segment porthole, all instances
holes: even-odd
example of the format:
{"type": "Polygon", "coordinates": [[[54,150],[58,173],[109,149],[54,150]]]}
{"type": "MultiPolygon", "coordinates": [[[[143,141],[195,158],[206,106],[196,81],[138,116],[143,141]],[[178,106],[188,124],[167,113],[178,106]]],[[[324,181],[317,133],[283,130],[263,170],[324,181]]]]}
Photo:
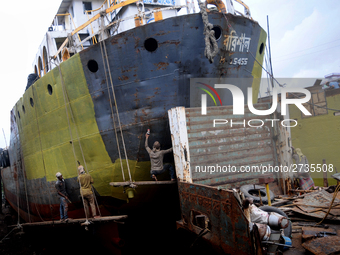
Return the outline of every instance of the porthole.
{"type": "Polygon", "coordinates": [[[144,46],[147,51],[151,52],[155,51],[158,47],[158,42],[153,38],[149,38],[144,41],[144,46]]]}
{"type": "Polygon", "coordinates": [[[261,43],[259,51],[259,54],[262,54],[264,49],[264,43],[261,43]]]}
{"type": "Polygon", "coordinates": [[[34,106],[34,102],[32,98],[30,98],[30,103],[32,107],[34,106]]]}
{"type": "Polygon", "coordinates": [[[219,26],[215,26],[211,29],[215,32],[214,36],[216,40],[219,40],[221,38],[222,34],[222,30],[219,26]]]}
{"type": "Polygon", "coordinates": [[[17,114],[20,120],[20,114],[18,110],[17,114]]]}
{"type": "Polygon", "coordinates": [[[25,113],[25,108],[23,104],[22,107],[23,113],[25,113]]]}
{"type": "Polygon", "coordinates": [[[52,95],[53,91],[52,87],[49,83],[47,86],[47,88],[49,95],[52,95]]]}
{"type": "Polygon", "coordinates": [[[87,66],[90,71],[94,73],[98,71],[98,63],[94,60],[89,60],[87,66]]]}

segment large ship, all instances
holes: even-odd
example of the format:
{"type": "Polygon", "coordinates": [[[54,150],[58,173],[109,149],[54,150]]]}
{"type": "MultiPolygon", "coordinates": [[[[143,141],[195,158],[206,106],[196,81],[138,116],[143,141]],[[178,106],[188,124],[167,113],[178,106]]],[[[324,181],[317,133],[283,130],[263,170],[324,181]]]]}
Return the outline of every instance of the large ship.
{"type": "MultiPolygon", "coordinates": [[[[147,129],[151,130],[150,147],[156,139],[161,143],[163,149],[171,148],[171,138],[167,112],[170,108],[179,106],[190,107],[190,78],[247,78],[243,88],[252,87],[255,101],[258,94],[266,39],[266,33],[250,15],[249,8],[241,1],[236,1],[245,7],[244,14],[236,11],[231,0],[221,1],[195,2],[187,1],[184,5],[174,0],[155,0],[97,1],[63,0],[55,17],[44,37],[33,63],[33,71],[26,89],[11,111],[11,139],[8,151],[10,162],[1,171],[6,199],[26,222],[35,222],[59,219],[59,200],[55,189],[56,173],[61,172],[66,182],[70,198],[69,216],[73,218],[85,217],[79,190],[77,166],[81,163],[94,179],[93,186],[102,215],[128,214],[150,215],[150,208],[166,211],[176,207],[178,197],[176,185],[143,185],[136,187],[133,182],[151,181],[149,156],[145,148],[145,134],[147,129]],[[110,186],[111,182],[129,184],[118,187],[110,186]]],[[[170,154],[164,161],[170,162],[174,159],[170,154]]],[[[168,174],[162,174],[161,180],[169,179],[168,174]]]]}

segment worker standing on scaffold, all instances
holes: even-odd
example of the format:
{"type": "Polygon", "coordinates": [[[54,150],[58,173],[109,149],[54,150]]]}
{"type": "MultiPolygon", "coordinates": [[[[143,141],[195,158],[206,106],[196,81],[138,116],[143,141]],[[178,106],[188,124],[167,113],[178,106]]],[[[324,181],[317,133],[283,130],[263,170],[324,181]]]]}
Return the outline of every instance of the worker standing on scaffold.
{"type": "Polygon", "coordinates": [[[69,220],[68,215],[68,202],[69,200],[68,195],[66,191],[66,184],[61,173],[57,171],[56,175],[57,179],[58,179],[55,185],[57,192],[60,198],[60,221],[62,222],[66,222],[69,220]]]}
{"type": "Polygon", "coordinates": [[[86,212],[85,212],[88,217],[89,213],[89,205],[91,208],[93,218],[97,218],[101,217],[96,215],[96,209],[94,199],[94,195],[92,191],[92,184],[94,183],[93,179],[91,175],[85,172],[84,168],[81,164],[78,168],[79,175],[78,176],[78,181],[80,182],[82,195],[83,195],[84,204],[86,212]]]}

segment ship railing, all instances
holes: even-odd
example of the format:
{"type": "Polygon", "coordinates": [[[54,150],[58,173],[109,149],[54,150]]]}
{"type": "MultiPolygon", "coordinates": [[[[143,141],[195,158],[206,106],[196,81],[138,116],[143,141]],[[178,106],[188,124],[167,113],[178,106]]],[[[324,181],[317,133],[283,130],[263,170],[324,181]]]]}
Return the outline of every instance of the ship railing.
{"type": "Polygon", "coordinates": [[[236,10],[234,11],[237,13],[241,15],[242,16],[246,17],[250,19],[252,19],[249,7],[241,0],[234,0],[238,3],[241,4],[244,8],[244,14],[236,10]]]}
{"type": "MultiPolygon", "coordinates": [[[[133,3],[137,2],[139,0],[127,0],[125,1],[111,6],[100,13],[97,14],[91,18],[86,22],[73,30],[70,34],[70,38],[71,37],[90,25],[93,23],[91,22],[93,22],[101,17],[102,13],[106,15],[106,14],[110,13],[115,10],[121,7],[126,6],[133,3]]],[[[69,42],[69,37],[65,39],[65,40],[59,48],[57,52],[57,53],[51,58],[56,59],[58,55],[66,46],[69,42]]],[[[91,35],[94,36],[95,34],[91,35]]],[[[81,44],[83,44],[82,41],[81,44]]]]}
{"type": "MultiPolygon", "coordinates": [[[[87,15],[88,20],[90,20],[90,15],[98,11],[103,11],[107,2],[107,4],[108,9],[113,3],[113,1],[109,0],[105,0],[102,5],[98,8],[91,10],[85,10],[85,14],[87,15]]],[[[57,20],[58,19],[54,20],[51,26],[51,30],[63,31],[67,31],[66,27],[60,30],[61,25],[58,24],[57,20]]],[[[73,25],[73,29],[76,29],[77,27],[74,21],[73,17],[70,13],[66,13],[64,14],[56,14],[55,17],[66,16],[70,17],[71,20],[73,25]]],[[[97,40],[95,36],[92,37],[92,42],[93,44],[97,43],[97,40]]],[[[80,46],[83,51],[84,48],[83,43],[80,43],[77,46],[80,46]]],[[[92,22],[90,25],[92,33],[93,34],[94,34],[94,30],[92,24],[92,22]]],[[[82,41],[79,35],[79,33],[77,33],[77,35],[79,42],[81,42],[82,41]]]]}
{"type": "MultiPolygon", "coordinates": [[[[59,14],[55,15],[58,17],[59,16],[69,16],[71,20],[74,27],[75,29],[76,27],[76,26],[73,18],[71,14],[70,13],[67,13],[63,14],[59,14]]],[[[81,41],[81,39],[79,35],[79,33],[77,33],[78,40],[81,41]]],[[[83,44],[80,44],[81,48],[84,49],[83,44]]]]}
{"type": "MultiPolygon", "coordinates": [[[[143,12],[129,16],[124,18],[118,19],[110,23],[106,26],[106,30],[107,29],[124,21],[132,19],[138,20],[137,21],[141,19],[146,15],[150,14],[165,11],[167,10],[180,9],[188,6],[184,5],[177,5],[179,6],[166,7],[149,11],[143,12]]],[[[76,47],[84,43],[90,39],[94,37],[100,33],[100,31],[96,32],[98,33],[94,33],[87,37],[82,41],[78,44],[76,44],[76,47]]]]}
{"type": "MultiPolygon", "coordinates": [[[[85,12],[87,16],[88,20],[90,20],[90,14],[93,18],[93,13],[94,13],[101,10],[103,11],[106,3],[107,3],[107,8],[110,8],[110,6],[116,4],[120,3],[120,1],[116,1],[116,2],[109,0],[105,0],[101,6],[99,8],[91,10],[86,10],[85,12]]],[[[94,36],[92,36],[92,44],[94,44],[98,43],[97,38],[94,36]]],[[[92,24],[92,23],[90,24],[92,35],[94,35],[94,30],[92,24]]]]}
{"type": "MultiPolygon", "coordinates": [[[[92,38],[92,42],[96,43],[98,39],[93,39],[98,35],[102,35],[100,40],[105,39],[103,35],[103,31],[121,22],[131,19],[135,19],[135,26],[139,26],[143,24],[139,21],[147,15],[151,13],[156,13],[168,10],[179,9],[187,7],[187,5],[178,5],[176,6],[167,7],[156,9],[149,11],[140,11],[136,14],[123,18],[115,20],[107,25],[105,25],[105,29],[101,29],[98,31],[94,31],[91,28],[91,34],[87,37],[81,41],[79,35],[78,36],[79,43],[74,43],[74,46],[77,47],[82,46],[84,43],[92,38]]],[[[56,59],[58,55],[66,46],[69,42],[69,38],[72,38],[76,34],[77,34],[82,30],[89,26],[95,21],[101,17],[111,13],[119,8],[135,3],[139,2],[139,0],[126,0],[113,5],[90,18],[89,20],[80,26],[74,29],[61,45],[58,50],[52,58],[56,59]]],[[[155,21],[159,21],[156,19],[155,17],[155,21]]],[[[159,18],[162,19],[162,17],[159,18]]],[[[64,14],[67,15],[69,14],[64,14]]]]}
{"type": "MultiPolygon", "coordinates": [[[[146,15],[160,13],[167,10],[178,10],[186,7],[189,14],[191,10],[195,11],[193,1],[195,0],[187,0],[185,5],[175,5],[175,6],[159,8],[147,11],[143,8],[139,9],[139,5],[144,5],[143,1],[137,0],[128,0],[124,1],[116,0],[105,0],[102,5],[98,8],[94,10],[90,10],[86,11],[88,17],[88,21],[73,30],[63,43],[59,48],[56,54],[51,58],[56,59],[59,53],[62,52],[68,43],[70,38],[77,34],[79,42],[73,41],[72,43],[73,47],[77,48],[79,47],[83,48],[84,43],[92,39],[92,44],[98,43],[97,37],[99,34],[99,40],[105,40],[105,35],[104,30],[108,29],[116,25],[115,31],[111,32],[112,35],[117,33],[119,24],[124,21],[132,19],[136,20],[135,21],[135,26],[139,26],[143,24],[142,20],[144,19],[146,15]],[[104,19],[101,20],[104,24],[101,29],[98,29],[98,31],[94,31],[92,24],[94,21],[113,12],[122,7],[129,5],[135,3],[137,4],[138,13],[123,18],[117,19],[113,21],[106,25],[104,19]],[[87,27],[90,26],[91,32],[89,36],[82,40],[80,39],[79,32],[87,27]],[[104,9],[106,3],[109,8],[104,9]],[[92,17],[88,16],[91,12],[92,17]],[[93,12],[100,12],[96,14],[93,12]]],[[[245,14],[242,13],[234,9],[232,2],[232,0],[225,0],[228,13],[231,13],[235,15],[238,14],[251,19],[249,7],[241,0],[233,0],[244,6],[245,14]]],[[[206,1],[216,6],[220,9],[218,2],[222,1],[211,0],[213,1],[206,1]]],[[[64,14],[56,14],[59,15],[69,15],[71,19],[74,26],[75,24],[72,15],[68,13],[64,14]]],[[[155,21],[158,21],[162,19],[162,15],[155,15],[155,21]]]]}
{"type": "MultiPolygon", "coordinates": [[[[229,13],[235,15],[240,15],[247,18],[252,19],[248,5],[247,5],[241,0],[205,0],[205,7],[206,5],[208,11],[212,9],[216,9],[221,12],[224,13],[229,13]],[[236,10],[233,3],[234,1],[238,3],[244,7],[244,13],[240,12],[241,11],[236,10]],[[211,7],[212,4],[215,7],[211,7]]],[[[186,0],[187,2],[188,9],[188,13],[195,13],[196,11],[194,2],[195,0],[186,0]]],[[[204,3],[204,0],[196,0],[198,1],[203,1],[204,3]]]]}

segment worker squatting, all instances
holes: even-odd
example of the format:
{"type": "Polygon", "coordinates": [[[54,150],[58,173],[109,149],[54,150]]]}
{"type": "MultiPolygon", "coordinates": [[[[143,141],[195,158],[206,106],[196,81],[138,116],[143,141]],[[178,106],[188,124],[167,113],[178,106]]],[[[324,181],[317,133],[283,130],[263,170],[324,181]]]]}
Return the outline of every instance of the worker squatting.
{"type": "Polygon", "coordinates": [[[215,174],[213,173],[262,173],[262,174],[266,173],[277,172],[275,173],[282,172],[286,173],[290,172],[294,173],[303,172],[333,172],[333,164],[292,164],[288,166],[279,165],[275,166],[269,164],[267,165],[262,165],[242,166],[238,167],[234,165],[223,165],[223,166],[216,164],[217,165],[203,166],[195,166],[195,172],[215,174]]]}

